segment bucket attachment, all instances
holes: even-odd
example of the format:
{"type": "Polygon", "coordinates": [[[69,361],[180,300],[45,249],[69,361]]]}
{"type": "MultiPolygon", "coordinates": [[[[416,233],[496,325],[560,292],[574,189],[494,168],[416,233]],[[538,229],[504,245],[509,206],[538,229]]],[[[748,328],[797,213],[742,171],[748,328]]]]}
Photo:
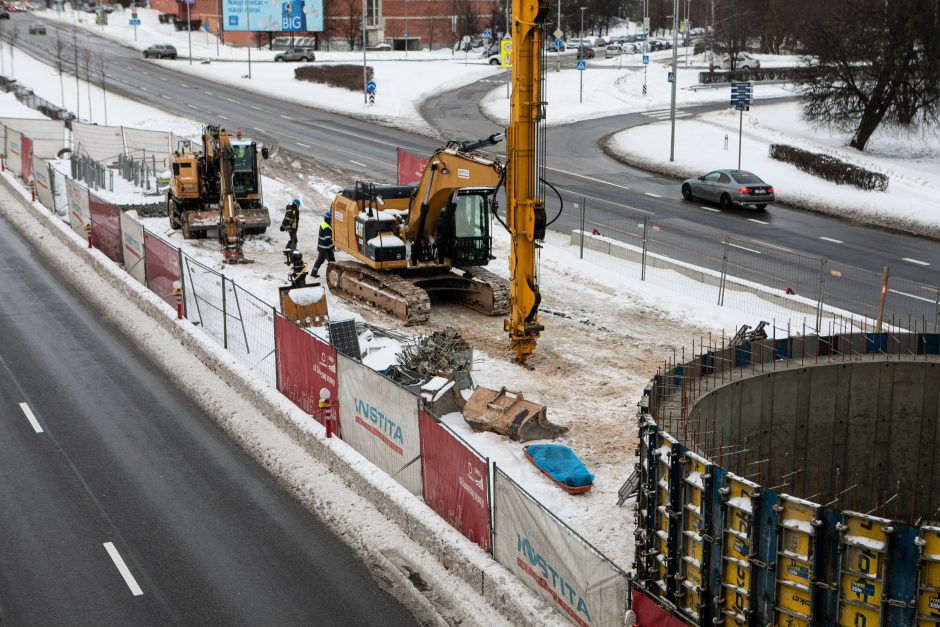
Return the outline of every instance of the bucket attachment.
{"type": "Polygon", "coordinates": [[[567,432],[568,428],[551,423],[546,416],[547,410],[545,406],[525,400],[520,392],[511,391],[504,387],[497,391],[482,387],[477,387],[463,409],[464,418],[471,427],[479,431],[489,431],[510,437],[514,441],[526,441],[556,437],[567,432]]]}
{"type": "Polygon", "coordinates": [[[305,327],[314,326],[322,326],[329,320],[328,307],[324,288],[318,282],[303,287],[279,286],[280,303],[282,315],[286,318],[292,320],[305,327]]]}

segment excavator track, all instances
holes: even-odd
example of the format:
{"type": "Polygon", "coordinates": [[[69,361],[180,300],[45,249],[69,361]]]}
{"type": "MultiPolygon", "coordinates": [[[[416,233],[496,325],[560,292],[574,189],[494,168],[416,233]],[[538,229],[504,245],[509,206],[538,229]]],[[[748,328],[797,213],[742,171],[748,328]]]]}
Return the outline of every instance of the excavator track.
{"type": "Polygon", "coordinates": [[[407,326],[426,322],[430,314],[430,299],[427,293],[408,280],[392,272],[373,270],[361,264],[346,262],[330,262],[326,271],[326,278],[331,292],[364,302],[403,320],[407,326]]]}
{"type": "Polygon", "coordinates": [[[508,314],[510,301],[508,281],[481,267],[470,267],[462,270],[469,276],[487,286],[490,290],[482,290],[482,297],[478,299],[466,299],[465,304],[471,308],[491,316],[508,314]]]}

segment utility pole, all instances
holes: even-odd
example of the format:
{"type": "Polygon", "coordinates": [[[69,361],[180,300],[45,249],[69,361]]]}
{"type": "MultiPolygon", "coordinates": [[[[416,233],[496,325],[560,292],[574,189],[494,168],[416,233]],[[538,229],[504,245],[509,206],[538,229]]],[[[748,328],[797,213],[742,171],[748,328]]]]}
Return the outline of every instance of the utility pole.
{"type": "MultiPolygon", "coordinates": [[[[581,21],[579,35],[579,49],[578,60],[585,62],[583,51],[583,41],[584,19],[584,12],[588,7],[584,6],[580,7],[581,15],[581,21]]],[[[583,70],[579,72],[580,87],[579,92],[579,103],[583,103],[583,78],[584,72],[583,70]]]]}
{"type": "Polygon", "coordinates": [[[671,111],[670,116],[671,122],[670,163],[675,160],[674,156],[676,113],[677,81],[677,66],[678,56],[677,52],[678,38],[678,24],[679,0],[674,0],[673,25],[673,44],[672,67],[671,104],[671,111]]]}
{"type": "MultiPolygon", "coordinates": [[[[187,28],[188,41],[189,55],[189,64],[192,65],[192,50],[191,27],[191,0],[186,0],[187,28]]],[[[135,28],[135,37],[136,35],[136,26],[135,28]]]]}
{"type": "Polygon", "coordinates": [[[368,94],[367,59],[367,54],[366,50],[367,44],[366,24],[367,14],[367,4],[368,0],[363,0],[362,23],[362,39],[363,61],[363,82],[364,104],[368,105],[368,94]]]}
{"type": "Polygon", "coordinates": [[[77,24],[73,26],[73,41],[74,65],[76,84],[76,117],[79,121],[81,120],[80,111],[80,91],[79,70],[78,57],[77,34],[77,24]]]}
{"type": "Polygon", "coordinates": [[[248,4],[248,0],[244,0],[245,2],[246,14],[246,26],[248,34],[248,79],[251,80],[251,55],[252,39],[250,25],[250,9],[248,4]]]}

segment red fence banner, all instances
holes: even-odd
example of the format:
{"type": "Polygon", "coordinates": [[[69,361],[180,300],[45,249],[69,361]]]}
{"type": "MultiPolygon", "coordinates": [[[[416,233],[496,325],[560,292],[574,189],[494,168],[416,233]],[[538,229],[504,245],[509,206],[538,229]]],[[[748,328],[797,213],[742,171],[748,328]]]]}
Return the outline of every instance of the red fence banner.
{"type": "Polygon", "coordinates": [[[422,410],[419,415],[420,440],[423,469],[424,499],[430,507],[456,529],[487,552],[491,553],[489,476],[487,462],[427,413],[422,410]]]}
{"type": "Polygon", "coordinates": [[[397,181],[398,185],[405,185],[419,182],[422,176],[427,160],[419,156],[399,148],[397,149],[397,181]]]}
{"type": "Polygon", "coordinates": [[[683,627],[686,623],[674,616],[640,591],[632,589],[632,609],[636,615],[638,624],[644,627],[683,627]]]}
{"type": "Polygon", "coordinates": [[[123,256],[121,242],[120,216],[121,212],[118,207],[90,193],[89,198],[89,211],[91,216],[92,238],[94,246],[103,252],[113,261],[117,263],[123,263],[123,256]]]}
{"type": "Polygon", "coordinates": [[[174,281],[181,281],[180,262],[179,250],[145,229],[144,233],[145,265],[145,274],[148,288],[175,309],[177,305],[176,297],[172,293],[174,281]]]}
{"type": "Polygon", "coordinates": [[[333,347],[279,314],[275,314],[274,322],[275,334],[277,381],[278,390],[304,411],[313,415],[316,420],[323,425],[323,419],[318,407],[323,389],[335,407],[338,399],[336,353],[333,347]]]}
{"type": "Polygon", "coordinates": [[[33,143],[31,139],[24,134],[22,137],[21,156],[22,160],[21,173],[21,177],[24,183],[28,183],[30,178],[32,175],[32,149],[33,143]]]}

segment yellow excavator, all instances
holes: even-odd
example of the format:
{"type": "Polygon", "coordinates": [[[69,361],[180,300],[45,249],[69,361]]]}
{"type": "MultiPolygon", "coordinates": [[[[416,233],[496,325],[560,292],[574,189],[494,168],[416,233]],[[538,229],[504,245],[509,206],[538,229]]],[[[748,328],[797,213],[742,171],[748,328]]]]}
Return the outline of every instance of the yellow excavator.
{"type": "Polygon", "coordinates": [[[243,261],[242,242],[245,234],[263,233],[270,224],[269,214],[263,203],[258,157],[268,158],[267,147],[259,148],[253,140],[242,137],[238,131],[234,140],[225,129],[217,126],[206,126],[203,132],[203,151],[194,150],[190,142],[183,142],[171,156],[171,182],[167,198],[167,212],[171,227],[181,229],[184,238],[191,239],[217,235],[226,261],[232,263],[243,261]]]}
{"type": "Polygon", "coordinates": [[[483,140],[463,143],[450,142],[432,155],[417,186],[383,186],[360,182],[354,187],[341,190],[331,205],[334,246],[355,258],[357,262],[330,262],[325,278],[332,292],[364,301],[411,324],[425,322],[430,314],[431,295],[447,295],[491,316],[507,313],[508,286],[505,280],[483,269],[493,257],[490,213],[495,202],[495,191],[504,174],[502,162],[476,152],[480,148],[498,143],[503,136],[493,135],[483,140]]]}

